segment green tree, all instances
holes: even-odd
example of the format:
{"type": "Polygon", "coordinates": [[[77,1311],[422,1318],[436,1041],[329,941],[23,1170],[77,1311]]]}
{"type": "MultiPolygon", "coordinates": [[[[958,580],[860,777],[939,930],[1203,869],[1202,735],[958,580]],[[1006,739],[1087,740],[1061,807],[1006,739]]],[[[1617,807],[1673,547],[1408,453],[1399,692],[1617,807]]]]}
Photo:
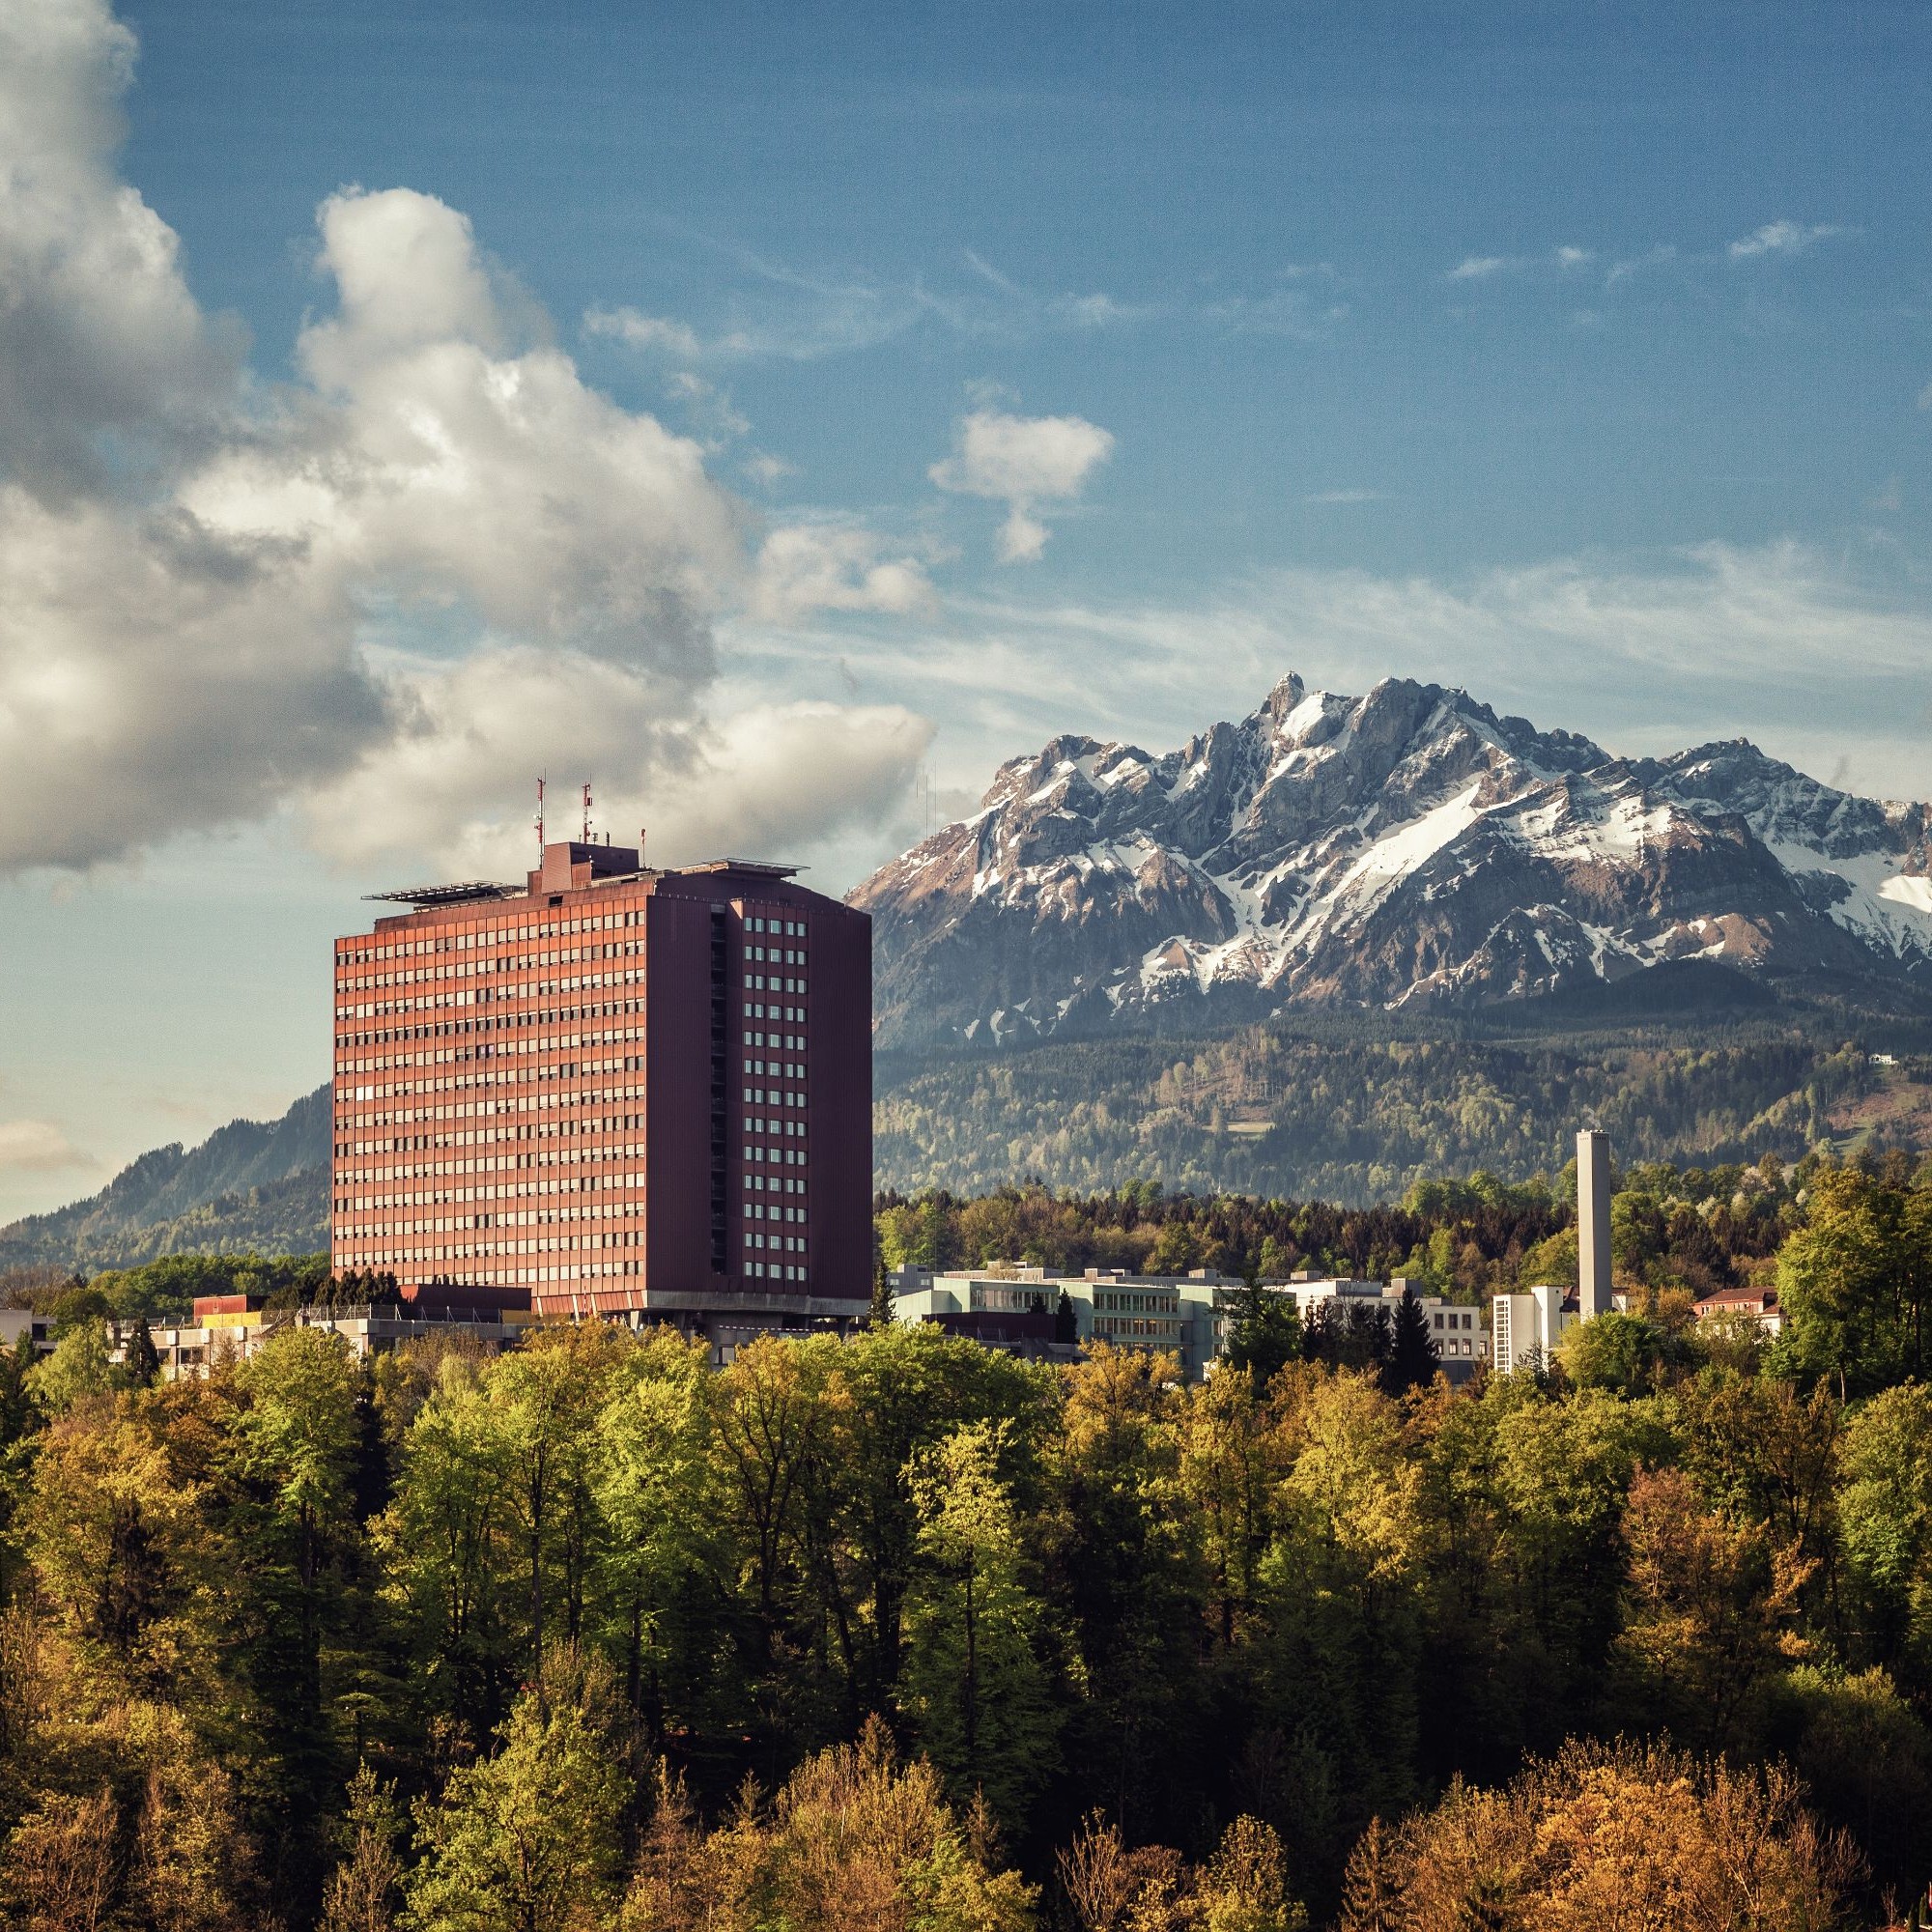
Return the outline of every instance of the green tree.
{"type": "Polygon", "coordinates": [[[326,1860],[320,1822],[341,1776],[326,1681],[325,1651],[340,1640],[343,1572],[360,1539],[351,1507],[356,1436],[356,1371],[344,1337],[326,1329],[293,1325],[273,1335],[234,1373],[239,1397],[225,1508],[225,1556],[233,1567],[235,1589],[230,1607],[234,1654],[252,1691],[246,1715],[261,1760],[260,1800],[274,1812],[283,1839],[277,1887],[284,1898],[312,1897],[326,1860]]]}
{"type": "Polygon", "coordinates": [[[1056,1770],[1055,1723],[1037,1647],[1042,1608],[1023,1584],[1019,1531],[1009,1493],[999,1473],[1001,1428],[979,1423],[959,1428],[927,1457],[916,1481],[921,1566],[908,1610],[909,1645],[902,1698],[925,1750],[941,1771],[956,1803],[980,1793],[1009,1830],[1023,1822],[1026,1801],[1056,1770]]]}
{"type": "Polygon", "coordinates": [[[1776,1353],[1801,1375],[1830,1378],[1842,1397],[1884,1386],[1923,1366],[1924,1304],[1932,1285],[1932,1218],[1854,1168],[1823,1173],[1814,1179],[1807,1225],[1785,1241],[1777,1263],[1779,1298],[1787,1329],[1776,1353]]]}
{"type": "Polygon", "coordinates": [[[92,1314],[73,1322],[59,1338],[52,1352],[27,1372],[26,1381],[36,1404],[45,1415],[59,1415],[89,1398],[104,1394],[117,1387],[121,1378],[108,1359],[106,1319],[92,1314]]]}
{"type": "Polygon", "coordinates": [[[1305,1912],[1289,1891],[1285,1858],[1279,1835],[1264,1822],[1244,1814],[1227,1828],[1211,1860],[1197,1873],[1193,1905],[1200,1932],[1301,1932],[1308,1922],[1305,1912]]]}
{"type": "Polygon", "coordinates": [[[1579,1386],[1606,1389],[1622,1395],[1641,1395],[1661,1380],[1667,1344],[1662,1330],[1643,1316],[1611,1310],[1570,1326],[1557,1343],[1557,1358],[1569,1379],[1579,1386]]]}
{"type": "Polygon", "coordinates": [[[1932,1388],[1916,1382],[1882,1392],[1850,1420],[1842,1445],[1843,1483],[1836,1499],[1841,1546],[1860,1606],[1870,1653],[1921,1690],[1932,1690],[1932,1388]]]}
{"type": "Polygon", "coordinates": [[[529,1658],[533,1671],[554,1635],[574,1643],[581,1634],[585,1584],[595,1557],[593,1490],[598,1446],[595,1425],[617,1363],[634,1345],[601,1322],[544,1331],[490,1367],[485,1382],[497,1423],[507,1497],[524,1548],[529,1658]]]}
{"type": "Polygon", "coordinates": [[[618,1904],[621,1868],[620,1822],[626,1782],[583,1709],[572,1701],[548,1697],[532,1686],[517,1698],[494,1754],[451,1774],[439,1804],[420,1799],[414,1808],[418,1863],[408,1880],[405,1923],[413,1932],[567,1932],[607,1921],[618,1904]]]}
{"type": "Polygon", "coordinates": [[[349,1783],[347,1810],[336,1831],[342,1855],[325,1891],[319,1932],[391,1932],[400,1903],[403,1866],[397,1850],[404,1824],[392,1785],[382,1784],[365,1762],[349,1783]]]}
{"type": "Polygon", "coordinates": [[[608,1644],[620,1658],[631,1709],[650,1709],[661,1726],[660,1675],[668,1654],[664,1624],[696,1577],[718,1564],[718,1527],[725,1503],[714,1442],[713,1381],[703,1342],[687,1343],[676,1331],[663,1327],[619,1366],[594,1430],[601,1450],[594,1481],[595,1502],[604,1532],[599,1544],[599,1590],[608,1644]]]}
{"type": "Polygon", "coordinates": [[[435,1384],[402,1435],[395,1495],[373,1528],[373,1541],[383,1559],[385,1591],[401,1612],[417,1663],[416,1683],[430,1707],[447,1719],[488,1730],[503,1710],[514,1641],[503,1611],[516,1570],[515,1520],[508,1496],[512,1466],[500,1417],[473,1365],[448,1354],[440,1365],[435,1384]]]}
{"type": "Polygon", "coordinates": [[[126,1378],[129,1386],[143,1388],[153,1387],[160,1379],[160,1360],[146,1319],[137,1315],[128,1333],[125,1350],[126,1378]]]}
{"type": "Polygon", "coordinates": [[[1247,1281],[1239,1292],[1229,1328],[1226,1354],[1229,1367],[1248,1373],[1258,1392],[1264,1390],[1284,1365],[1301,1357],[1303,1346],[1302,1328],[1293,1296],[1279,1291],[1264,1288],[1258,1275],[1247,1281]]]}

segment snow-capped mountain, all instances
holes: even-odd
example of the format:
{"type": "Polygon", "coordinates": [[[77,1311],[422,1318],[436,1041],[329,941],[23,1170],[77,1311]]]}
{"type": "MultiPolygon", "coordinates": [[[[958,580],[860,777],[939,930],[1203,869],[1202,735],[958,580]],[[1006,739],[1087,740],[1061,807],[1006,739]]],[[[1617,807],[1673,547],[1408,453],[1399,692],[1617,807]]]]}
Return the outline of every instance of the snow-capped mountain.
{"type": "Polygon", "coordinates": [[[1406,1006],[1522,999],[1682,959],[1713,959],[1756,972],[1890,974],[1932,980],[1932,807],[1877,803],[1838,792],[1736,740],[1652,760],[1618,759],[1584,738],[1496,714],[1461,692],[1391,678],[1359,698],[1309,691],[1291,674],[1242,722],[1216,724],[1174,753],[1067,736],[1002,766],[977,813],[937,833],[866,881],[849,899],[873,915],[878,1043],[905,1047],[1131,1027],[1187,1006],[1190,1021],[1235,1020],[1295,1005],[1406,1006]]]}

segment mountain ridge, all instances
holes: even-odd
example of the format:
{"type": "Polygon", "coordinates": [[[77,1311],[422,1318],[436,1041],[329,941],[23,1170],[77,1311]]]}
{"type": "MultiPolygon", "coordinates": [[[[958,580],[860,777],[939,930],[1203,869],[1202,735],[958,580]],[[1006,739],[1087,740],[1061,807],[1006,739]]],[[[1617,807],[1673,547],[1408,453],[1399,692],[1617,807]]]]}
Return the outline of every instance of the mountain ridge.
{"type": "Polygon", "coordinates": [[[1235,1024],[1299,1008],[1450,1007],[1532,999],[1680,960],[1708,959],[1753,974],[1878,977],[1932,986],[1932,807],[1841,794],[1736,738],[1659,758],[1624,759],[1580,735],[1500,714],[1458,689],[1385,678],[1362,697],[1310,690],[1292,672],[1244,720],[1216,723],[1160,757],[1135,745],[1065,733],[1000,767],[977,812],[935,833],[847,895],[874,918],[878,1045],[910,1049],[1139,1030],[1167,1024],[1235,1024]]]}
{"type": "Polygon", "coordinates": [[[0,1267],[43,1265],[103,1267],[134,1264],[164,1253],[212,1251],[214,1247],[309,1253],[326,1246],[330,1129],[329,1085],[325,1082],[273,1122],[233,1121],[191,1150],[175,1143],[138,1155],[95,1195],[0,1228],[0,1267]]]}

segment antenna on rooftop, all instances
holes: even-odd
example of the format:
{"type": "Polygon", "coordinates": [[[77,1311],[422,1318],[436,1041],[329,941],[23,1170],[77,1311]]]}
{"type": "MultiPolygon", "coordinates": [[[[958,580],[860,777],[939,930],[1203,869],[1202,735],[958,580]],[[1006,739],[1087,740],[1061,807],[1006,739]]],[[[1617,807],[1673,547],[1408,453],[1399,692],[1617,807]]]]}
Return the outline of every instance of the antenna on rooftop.
{"type": "Polygon", "coordinates": [[[540,775],[537,783],[537,810],[534,822],[539,845],[539,861],[542,862],[545,838],[545,820],[544,808],[546,781],[546,775],[540,775]]]}
{"type": "Polygon", "coordinates": [[[640,870],[645,869],[646,838],[647,828],[639,827],[639,865],[640,870]]]}
{"type": "Polygon", "coordinates": [[[591,842],[591,823],[592,790],[591,782],[586,780],[582,786],[582,842],[587,845],[591,842]]]}

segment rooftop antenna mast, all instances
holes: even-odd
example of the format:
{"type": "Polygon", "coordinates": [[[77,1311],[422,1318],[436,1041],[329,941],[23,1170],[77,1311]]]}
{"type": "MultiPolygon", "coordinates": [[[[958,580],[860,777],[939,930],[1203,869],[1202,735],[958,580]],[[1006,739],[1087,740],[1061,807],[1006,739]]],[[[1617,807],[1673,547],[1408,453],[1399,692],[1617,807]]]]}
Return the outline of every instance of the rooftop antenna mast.
{"type": "Polygon", "coordinates": [[[591,841],[591,825],[592,788],[590,781],[585,781],[582,786],[582,842],[587,846],[591,841]]]}
{"type": "Polygon", "coordinates": [[[537,810],[534,822],[539,847],[539,860],[542,864],[545,839],[545,802],[546,775],[540,775],[537,783],[537,810]]]}

